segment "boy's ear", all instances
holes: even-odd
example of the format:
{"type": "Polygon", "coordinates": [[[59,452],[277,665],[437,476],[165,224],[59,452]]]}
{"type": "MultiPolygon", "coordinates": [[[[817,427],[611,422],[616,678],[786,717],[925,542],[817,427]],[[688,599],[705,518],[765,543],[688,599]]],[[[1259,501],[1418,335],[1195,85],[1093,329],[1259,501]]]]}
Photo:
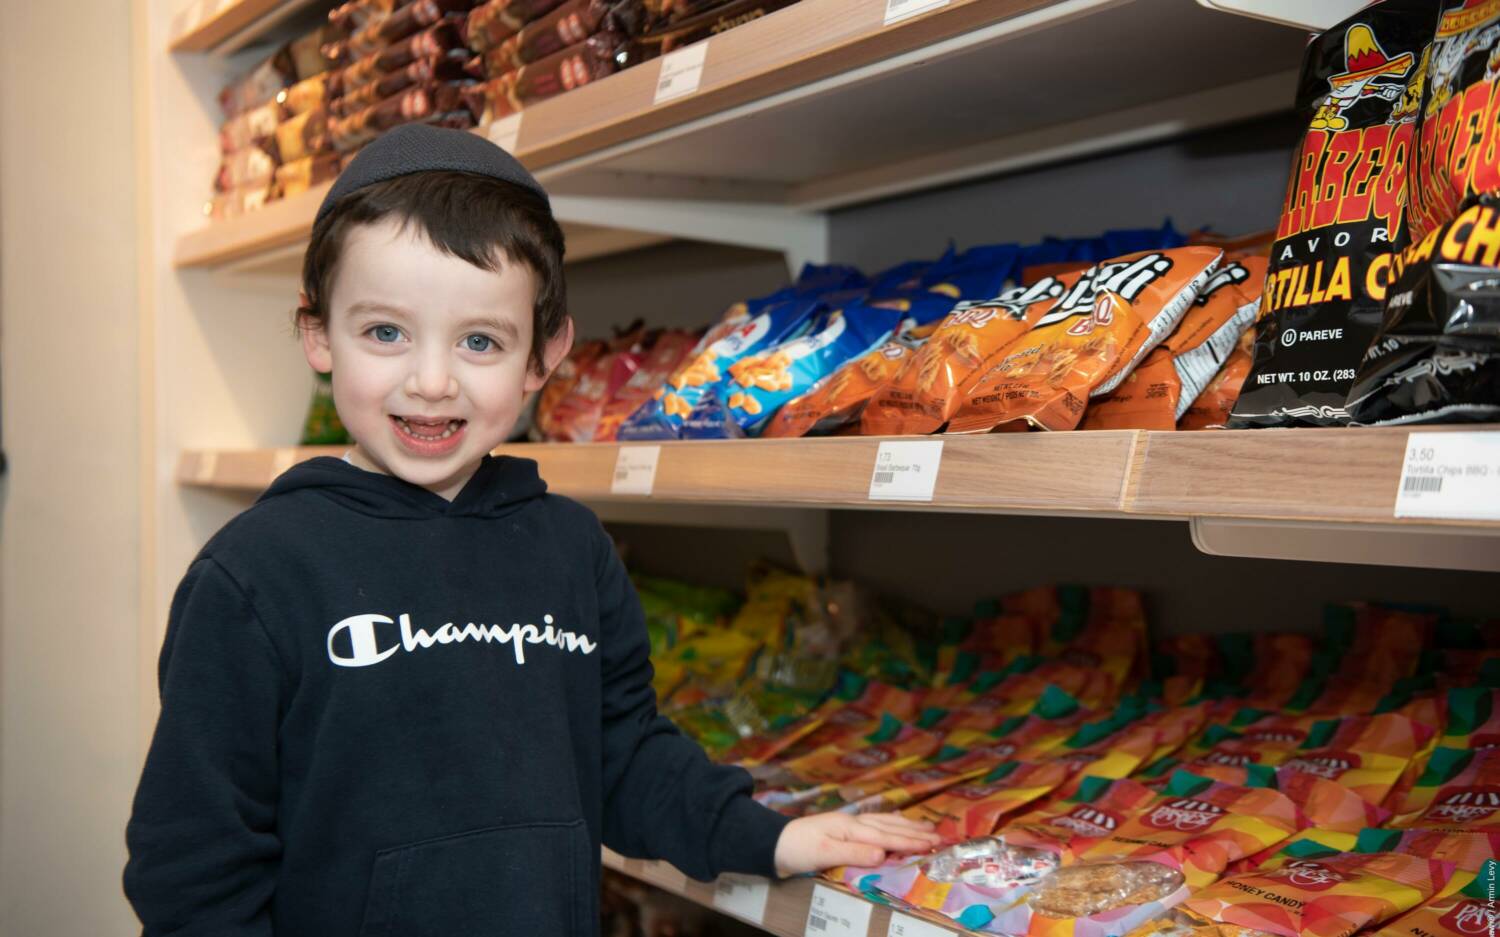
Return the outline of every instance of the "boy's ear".
{"type": "Polygon", "coordinates": [[[538,390],[545,385],[550,376],[566,358],[573,346],[575,334],[574,323],[570,316],[565,318],[563,326],[556,335],[547,341],[543,348],[542,370],[539,374],[536,368],[528,368],[524,390],[529,393],[538,390]]]}
{"type": "Polygon", "coordinates": [[[331,373],[332,367],[331,353],[328,335],[323,323],[318,319],[306,313],[299,313],[297,321],[298,329],[306,359],[314,370],[324,374],[331,373]]]}

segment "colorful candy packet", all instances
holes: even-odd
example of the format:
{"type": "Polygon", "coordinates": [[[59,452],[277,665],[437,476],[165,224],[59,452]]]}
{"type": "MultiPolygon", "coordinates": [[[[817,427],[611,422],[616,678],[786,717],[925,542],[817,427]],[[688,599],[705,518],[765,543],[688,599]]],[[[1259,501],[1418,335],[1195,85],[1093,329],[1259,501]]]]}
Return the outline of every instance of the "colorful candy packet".
{"type": "Polygon", "coordinates": [[[799,814],[819,796],[878,772],[882,773],[913,765],[934,754],[942,743],[937,735],[886,717],[879,730],[858,740],[857,746],[850,741],[826,745],[812,753],[781,763],[780,771],[764,779],[764,787],[753,795],[758,802],[783,812],[799,814]]]}
{"type": "MultiPolygon", "coordinates": [[[[1452,863],[1456,869],[1472,873],[1479,871],[1482,865],[1500,854],[1500,830],[1460,832],[1419,829],[1396,829],[1368,828],[1359,833],[1356,850],[1362,852],[1385,852],[1398,853],[1452,863]]],[[[1444,891],[1451,892],[1455,888],[1450,887],[1444,891]]]]}
{"type": "Polygon", "coordinates": [[[1050,431],[1076,428],[1089,398],[1112,392],[1144,357],[1175,329],[1220,262],[1222,251],[1212,247],[1186,247],[1128,255],[1089,268],[1036,322],[1034,327],[991,356],[991,361],[962,388],[962,401],[948,423],[948,433],[985,432],[1019,420],[1050,431]]]}
{"type": "Polygon", "coordinates": [[[1434,750],[1422,775],[1406,794],[1391,825],[1456,831],[1500,829],[1500,748],[1489,748],[1476,751],[1439,747],[1434,750]]]}
{"type": "Polygon", "coordinates": [[[1285,937],[1348,937],[1366,928],[1376,926],[1415,907],[1440,892],[1452,874],[1452,863],[1389,852],[1364,853],[1352,852],[1314,859],[1292,859],[1274,869],[1237,874],[1200,890],[1183,902],[1183,909],[1206,920],[1285,937]]]}
{"type": "Polygon", "coordinates": [[[1045,310],[1059,299],[1080,274],[1048,276],[1028,285],[1010,288],[989,299],[959,303],[909,360],[901,371],[871,399],[861,420],[861,432],[866,435],[902,435],[938,432],[957,410],[964,385],[990,362],[994,354],[1034,326],[1045,310]]]}
{"type": "Polygon", "coordinates": [[[1444,747],[1474,750],[1500,747],[1500,689],[1476,686],[1450,689],[1446,697],[1446,725],[1438,744],[1444,747]]]}
{"type": "Polygon", "coordinates": [[[1381,803],[1417,754],[1425,748],[1434,735],[1433,728],[1396,713],[1374,715],[1319,722],[1302,746],[1279,766],[1278,772],[1301,772],[1337,782],[1373,805],[1381,803]]]}
{"type": "Polygon", "coordinates": [[[988,775],[1003,763],[1009,763],[999,750],[982,748],[970,750],[948,747],[923,763],[872,773],[838,788],[836,792],[837,803],[828,803],[826,808],[854,814],[892,811],[932,796],[946,789],[988,775]]]}
{"type": "Polygon", "coordinates": [[[1417,908],[1370,933],[1371,937],[1490,937],[1500,931],[1500,913],[1495,902],[1496,881],[1500,879],[1500,867],[1492,857],[1482,865],[1477,874],[1458,870],[1445,894],[1429,900],[1417,908]],[[1451,884],[1463,883],[1461,888],[1455,890],[1451,884]]]}
{"type": "Polygon", "coordinates": [[[900,810],[904,816],[933,823],[943,840],[950,843],[990,834],[1008,818],[1061,787],[1070,777],[1069,766],[1056,762],[1016,760],[1002,762],[981,777],[950,787],[938,794],[919,801],[900,810]]]}
{"type": "Polygon", "coordinates": [[[1230,876],[1258,870],[1267,871],[1280,867],[1290,861],[1334,856],[1353,850],[1357,843],[1360,830],[1334,830],[1317,827],[1311,827],[1300,830],[1288,839],[1230,864],[1225,870],[1230,876]]]}

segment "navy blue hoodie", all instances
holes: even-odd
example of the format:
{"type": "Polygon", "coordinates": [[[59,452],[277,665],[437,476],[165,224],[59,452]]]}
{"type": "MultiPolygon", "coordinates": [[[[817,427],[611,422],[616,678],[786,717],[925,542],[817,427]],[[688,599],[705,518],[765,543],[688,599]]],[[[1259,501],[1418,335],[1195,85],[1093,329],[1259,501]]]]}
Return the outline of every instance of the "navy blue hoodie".
{"type": "Polygon", "coordinates": [[[292,469],[204,547],[175,594],[160,660],[161,713],[129,821],[125,889],[149,935],[331,937],[596,934],[601,842],[628,856],[665,859],[699,880],[730,870],[771,875],[775,842],[786,820],[749,800],[750,777],[740,769],[715,765],[656,712],[647,635],[635,593],[603,529],[587,509],[547,491],[531,460],[487,458],[453,502],[403,481],[322,457],[292,469]]]}

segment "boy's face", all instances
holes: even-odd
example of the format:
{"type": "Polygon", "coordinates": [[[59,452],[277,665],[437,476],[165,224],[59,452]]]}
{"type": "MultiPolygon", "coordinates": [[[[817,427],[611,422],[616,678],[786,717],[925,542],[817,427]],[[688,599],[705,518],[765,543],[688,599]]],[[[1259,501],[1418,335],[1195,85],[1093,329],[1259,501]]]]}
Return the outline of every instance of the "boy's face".
{"type": "Polygon", "coordinates": [[[351,458],[362,467],[394,475],[451,500],[469,479],[486,453],[505,440],[517,420],[525,394],[539,389],[572,345],[571,322],[545,348],[543,374],[530,367],[536,276],[528,267],[505,259],[498,272],[485,271],[436,249],[421,231],[388,219],[348,231],[331,287],[326,328],[303,328],[303,345],[309,363],[318,371],[331,373],[337,413],[357,444],[351,458]]]}

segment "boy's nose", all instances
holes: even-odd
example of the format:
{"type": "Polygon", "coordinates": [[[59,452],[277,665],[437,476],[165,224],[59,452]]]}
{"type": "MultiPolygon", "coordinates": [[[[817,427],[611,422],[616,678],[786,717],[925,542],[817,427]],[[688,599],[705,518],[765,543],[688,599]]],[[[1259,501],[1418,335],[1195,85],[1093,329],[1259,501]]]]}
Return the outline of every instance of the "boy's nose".
{"type": "Polygon", "coordinates": [[[435,356],[425,356],[408,376],[406,388],[407,393],[418,398],[435,401],[456,397],[458,392],[457,382],[446,362],[435,356]]]}

